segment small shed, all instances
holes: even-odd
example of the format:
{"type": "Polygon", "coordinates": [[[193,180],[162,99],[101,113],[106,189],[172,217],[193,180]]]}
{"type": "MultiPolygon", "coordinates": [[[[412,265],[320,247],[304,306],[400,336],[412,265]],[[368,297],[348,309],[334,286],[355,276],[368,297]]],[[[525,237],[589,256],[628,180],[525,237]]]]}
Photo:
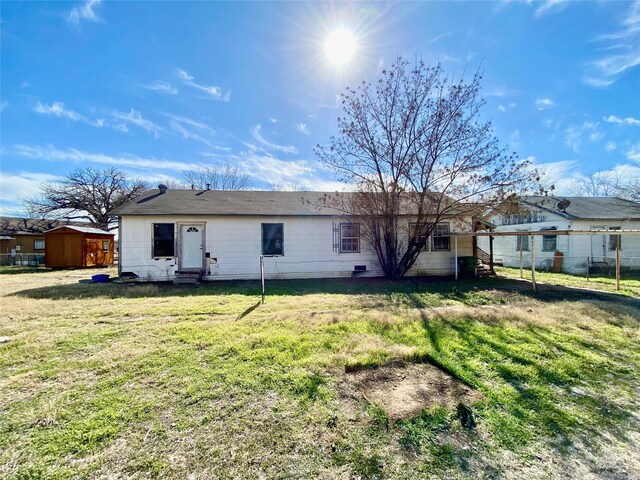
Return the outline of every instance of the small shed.
{"type": "Polygon", "coordinates": [[[106,231],[94,228],[73,226],[61,226],[45,232],[46,266],[50,268],[87,267],[106,266],[114,264],[114,234],[106,231]]]}

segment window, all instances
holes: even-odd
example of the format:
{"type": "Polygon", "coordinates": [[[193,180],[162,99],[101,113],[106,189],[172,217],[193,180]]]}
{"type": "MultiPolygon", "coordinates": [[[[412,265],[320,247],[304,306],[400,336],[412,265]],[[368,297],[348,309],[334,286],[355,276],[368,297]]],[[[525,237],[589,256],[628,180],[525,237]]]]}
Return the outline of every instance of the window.
{"type": "MultiPolygon", "coordinates": [[[[615,251],[616,249],[616,244],[619,238],[620,245],[619,243],[619,248],[622,249],[622,239],[621,235],[609,235],[609,250],[611,251],[615,251]]],[[[609,227],[609,230],[612,231],[621,230],[621,227],[609,227]]]]}
{"type": "Polygon", "coordinates": [[[446,251],[450,250],[450,236],[449,238],[450,228],[449,223],[438,223],[435,227],[433,231],[432,244],[432,251],[446,251]]]}
{"type": "Polygon", "coordinates": [[[104,253],[108,253],[109,251],[109,240],[103,240],[102,243],[102,248],[104,253]]]}
{"type": "Polygon", "coordinates": [[[262,223],[262,255],[283,255],[283,223],[262,223]]]}
{"type": "MultiPolygon", "coordinates": [[[[426,252],[428,243],[427,244],[428,236],[426,235],[418,235],[418,237],[420,241],[422,246],[421,250],[426,252]]],[[[410,238],[412,238],[416,228],[417,223],[410,223],[409,226],[409,234],[410,238]]]]}
{"type": "Polygon", "coordinates": [[[45,249],[45,240],[35,240],[34,243],[34,249],[38,250],[43,249],[45,249]]]}
{"type": "Polygon", "coordinates": [[[360,253],[360,231],[359,224],[355,223],[345,223],[340,225],[340,253],[360,253]]]}
{"type": "Polygon", "coordinates": [[[517,252],[524,251],[530,251],[529,242],[529,236],[527,235],[518,235],[516,238],[516,250],[517,252]]]}
{"type": "MultiPolygon", "coordinates": [[[[544,252],[555,252],[557,249],[557,235],[543,235],[542,250],[544,252]]],[[[542,229],[542,231],[555,231],[557,227],[552,227],[547,229],[542,229]]]]}
{"type": "Polygon", "coordinates": [[[162,223],[164,224],[154,224],[153,249],[153,257],[170,257],[175,256],[175,245],[174,224],[162,223]]]}

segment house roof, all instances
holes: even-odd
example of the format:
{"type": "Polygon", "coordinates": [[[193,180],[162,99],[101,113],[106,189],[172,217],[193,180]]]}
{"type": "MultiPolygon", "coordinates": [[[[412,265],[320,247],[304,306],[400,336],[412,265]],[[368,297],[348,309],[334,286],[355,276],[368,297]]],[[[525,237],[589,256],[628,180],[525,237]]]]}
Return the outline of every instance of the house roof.
{"type": "MultiPolygon", "coordinates": [[[[354,193],[346,192],[292,192],[270,191],[235,191],[170,189],[163,193],[154,188],[133,200],[113,210],[109,213],[117,216],[130,215],[197,215],[252,216],[330,216],[341,215],[346,211],[339,206],[346,203],[354,193]]],[[[409,214],[411,208],[407,208],[405,214],[409,214]]]]}
{"type": "Polygon", "coordinates": [[[85,227],[70,225],[61,225],[57,227],[47,231],[47,233],[64,228],[67,228],[78,232],[85,233],[93,234],[110,235],[115,235],[115,234],[107,231],[95,228],[89,227],[85,227]]]}
{"type": "Polygon", "coordinates": [[[640,220],[640,204],[635,202],[614,197],[570,197],[548,196],[527,196],[520,199],[523,204],[538,207],[544,210],[569,219],[600,219],[631,220],[640,220]],[[558,207],[558,201],[567,200],[571,203],[563,210],[558,207]]]}
{"type": "Polygon", "coordinates": [[[5,235],[42,235],[46,231],[50,230],[63,225],[89,226],[88,222],[71,222],[55,219],[37,219],[17,217],[0,217],[0,234],[5,235]]]}

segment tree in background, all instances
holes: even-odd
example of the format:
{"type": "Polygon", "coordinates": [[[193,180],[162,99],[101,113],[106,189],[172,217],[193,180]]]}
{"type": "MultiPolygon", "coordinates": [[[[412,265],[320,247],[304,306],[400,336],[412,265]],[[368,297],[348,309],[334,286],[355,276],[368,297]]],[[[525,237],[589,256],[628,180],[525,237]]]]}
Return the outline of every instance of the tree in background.
{"type": "Polygon", "coordinates": [[[242,190],[248,188],[250,180],[249,176],[240,172],[237,166],[227,164],[222,167],[201,167],[194,170],[187,170],[182,172],[182,176],[188,188],[192,186],[197,189],[228,190],[242,190]]]}
{"type": "Polygon", "coordinates": [[[381,267],[388,278],[401,278],[413,265],[424,247],[425,239],[435,233],[442,233],[435,227],[442,221],[480,213],[498,204],[514,192],[523,192],[523,185],[536,183],[537,174],[527,161],[521,161],[501,147],[492,132],[491,123],[480,120],[480,109],[485,104],[480,95],[481,74],[476,73],[469,82],[448,78],[440,65],[428,66],[421,62],[413,65],[399,57],[395,64],[383,72],[375,83],[364,82],[356,89],[348,88],[341,96],[344,116],[338,118],[339,134],[330,138],[328,146],[317,146],[315,151],[321,160],[338,174],[341,180],[352,185],[355,191],[349,200],[334,206],[345,213],[359,217],[361,233],[377,256],[381,267]],[[412,213],[412,222],[400,222],[400,214],[412,213]]]}
{"type": "Polygon", "coordinates": [[[81,168],[68,173],[60,181],[43,184],[40,188],[39,194],[24,200],[25,207],[32,217],[50,217],[68,220],[83,220],[89,222],[94,227],[106,230],[114,228],[113,223],[116,219],[108,213],[117,207],[138,196],[147,189],[147,185],[142,181],[130,178],[124,171],[113,168],[103,170],[88,168],[81,168]]]}
{"type": "Polygon", "coordinates": [[[598,171],[587,177],[580,178],[572,187],[570,193],[574,196],[601,197],[616,197],[637,202],[640,202],[640,177],[637,175],[629,177],[623,177],[619,172],[603,171],[598,171]]]}

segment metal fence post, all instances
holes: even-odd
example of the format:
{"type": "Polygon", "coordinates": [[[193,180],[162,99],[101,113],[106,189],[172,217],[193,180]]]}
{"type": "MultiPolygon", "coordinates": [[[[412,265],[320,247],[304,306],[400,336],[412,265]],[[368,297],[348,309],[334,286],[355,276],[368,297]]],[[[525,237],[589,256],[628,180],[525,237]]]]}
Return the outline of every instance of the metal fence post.
{"type": "Polygon", "coordinates": [[[261,286],[262,298],[261,303],[264,304],[265,296],[265,288],[264,267],[264,257],[262,254],[260,257],[260,264],[261,282],[261,286]]]}
{"type": "Polygon", "coordinates": [[[531,235],[531,245],[532,273],[532,285],[533,291],[537,291],[537,287],[535,277],[535,235],[531,235]]]}
{"type": "Polygon", "coordinates": [[[620,291],[620,242],[621,236],[617,234],[616,239],[616,259],[615,257],[616,263],[616,290],[620,291]]]}

